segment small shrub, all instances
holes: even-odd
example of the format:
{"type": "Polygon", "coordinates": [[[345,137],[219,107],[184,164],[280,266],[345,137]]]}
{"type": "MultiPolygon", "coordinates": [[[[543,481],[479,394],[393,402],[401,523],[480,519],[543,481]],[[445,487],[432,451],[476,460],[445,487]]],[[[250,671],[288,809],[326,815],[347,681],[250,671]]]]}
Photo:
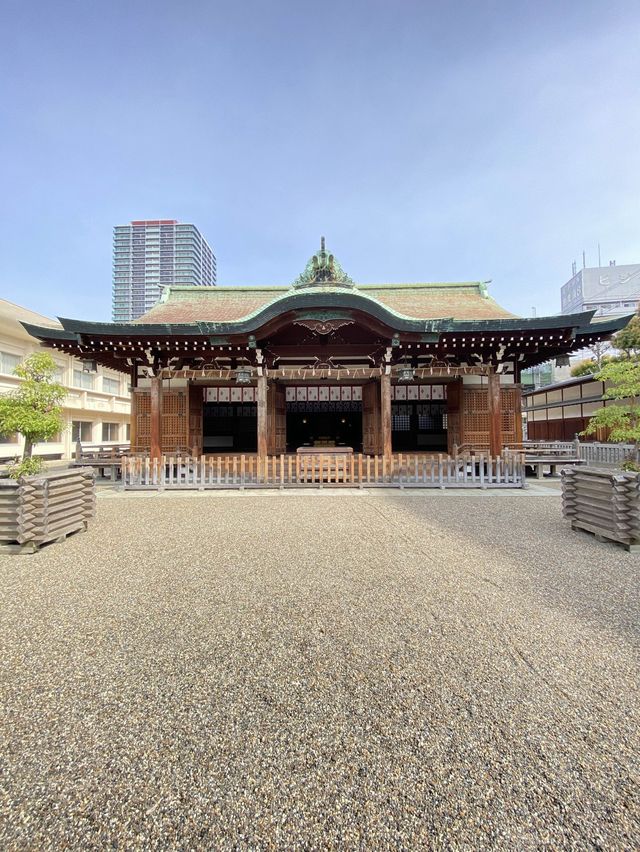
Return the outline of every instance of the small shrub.
{"type": "Polygon", "coordinates": [[[572,377],[579,377],[595,373],[598,371],[598,367],[595,361],[590,359],[586,359],[579,362],[573,366],[570,372],[572,377]]]}
{"type": "Polygon", "coordinates": [[[41,471],[43,466],[43,460],[39,457],[35,456],[31,456],[15,463],[8,468],[8,474],[10,478],[17,479],[23,476],[35,475],[41,471]]]}

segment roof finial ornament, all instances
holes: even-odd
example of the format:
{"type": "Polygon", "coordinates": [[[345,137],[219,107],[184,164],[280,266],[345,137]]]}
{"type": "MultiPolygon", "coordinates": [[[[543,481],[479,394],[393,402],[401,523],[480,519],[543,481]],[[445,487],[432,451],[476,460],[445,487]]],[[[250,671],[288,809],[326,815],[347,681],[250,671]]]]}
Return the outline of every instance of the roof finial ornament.
{"type": "Polygon", "coordinates": [[[325,236],[320,237],[320,249],[312,256],[304,270],[293,283],[293,288],[325,286],[346,287],[354,287],[353,281],[344,271],[334,256],[326,250],[325,236]]]}

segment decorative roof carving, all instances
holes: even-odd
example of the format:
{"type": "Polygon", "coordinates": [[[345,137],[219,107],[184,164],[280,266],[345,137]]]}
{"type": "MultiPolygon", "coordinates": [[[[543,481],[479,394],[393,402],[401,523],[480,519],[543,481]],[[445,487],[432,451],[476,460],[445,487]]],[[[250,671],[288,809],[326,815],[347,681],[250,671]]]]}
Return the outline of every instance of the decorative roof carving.
{"type": "Polygon", "coordinates": [[[321,286],[354,288],[354,282],[344,271],[333,255],[325,249],[325,240],[324,235],[321,239],[320,249],[311,257],[304,270],[295,280],[291,286],[296,289],[321,286]]]}
{"type": "Polygon", "coordinates": [[[342,327],[355,324],[355,321],[351,319],[330,319],[326,320],[318,319],[301,319],[296,321],[292,324],[304,327],[316,334],[324,335],[328,335],[333,333],[342,327]]]}

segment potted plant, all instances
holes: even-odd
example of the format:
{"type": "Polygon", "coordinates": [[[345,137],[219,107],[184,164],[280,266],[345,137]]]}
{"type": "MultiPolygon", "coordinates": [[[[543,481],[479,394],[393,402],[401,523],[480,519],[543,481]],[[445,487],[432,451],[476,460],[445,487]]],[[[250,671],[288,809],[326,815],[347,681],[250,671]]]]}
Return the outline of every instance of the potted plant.
{"type": "Polygon", "coordinates": [[[24,438],[24,446],[22,456],[8,471],[10,477],[17,479],[21,476],[38,473],[42,468],[42,458],[33,455],[34,446],[39,442],[47,440],[61,431],[64,425],[61,405],[66,393],[64,387],[53,380],[56,365],[52,357],[47,353],[33,353],[14,369],[14,373],[23,380],[16,389],[0,396],[0,433],[20,433],[24,438]]]}
{"type": "Polygon", "coordinates": [[[87,528],[88,518],[95,514],[95,494],[93,473],[87,470],[42,472],[43,462],[41,458],[33,455],[34,446],[60,432],[64,427],[61,404],[66,392],[63,386],[54,381],[55,363],[49,353],[34,353],[26,358],[14,371],[22,380],[16,389],[0,396],[0,433],[20,433],[24,438],[23,456],[8,468],[8,477],[0,479],[0,544],[11,549],[33,550],[44,543],[62,538],[72,532],[87,528]]]}
{"type": "Polygon", "coordinates": [[[609,470],[593,467],[577,467],[562,471],[563,514],[571,521],[572,528],[586,530],[595,534],[599,540],[607,539],[619,542],[629,550],[640,550],[640,466],[638,452],[640,436],[640,323],[636,317],[628,326],[615,337],[615,344],[624,354],[608,360],[597,375],[598,379],[608,384],[603,398],[616,401],[596,411],[582,434],[591,435],[604,428],[608,431],[610,442],[635,444],[634,457],[622,463],[619,470],[609,470]]]}

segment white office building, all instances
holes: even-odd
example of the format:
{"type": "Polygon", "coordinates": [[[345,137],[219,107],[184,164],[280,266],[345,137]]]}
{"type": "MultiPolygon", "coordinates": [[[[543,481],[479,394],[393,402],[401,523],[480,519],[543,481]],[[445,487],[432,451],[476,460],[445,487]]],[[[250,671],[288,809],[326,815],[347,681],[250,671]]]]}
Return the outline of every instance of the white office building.
{"type": "MultiPolygon", "coordinates": [[[[47,350],[57,364],[56,380],[66,388],[67,393],[62,405],[64,425],[60,433],[49,440],[36,445],[34,453],[48,459],[69,459],[73,457],[78,440],[84,445],[111,445],[128,443],[130,438],[130,406],[129,376],[98,366],[95,372],[86,372],[81,362],[63,352],[47,350]]],[[[22,380],[14,374],[15,367],[35,351],[45,351],[38,341],[29,335],[20,323],[43,324],[61,328],[58,322],[0,298],[0,394],[14,390],[22,380]]],[[[0,461],[11,460],[22,453],[23,439],[19,434],[0,434],[0,461]]]]}
{"type": "Polygon", "coordinates": [[[568,314],[591,310],[596,310],[595,318],[605,320],[630,314],[637,310],[640,303],[640,264],[616,265],[613,260],[608,266],[602,267],[576,269],[574,264],[573,276],[561,289],[561,313],[568,314]]]}
{"type": "Polygon", "coordinates": [[[211,248],[195,225],[171,220],[138,220],[114,228],[113,263],[113,293],[112,312],[113,320],[127,322],[138,318],[156,304],[164,286],[173,285],[212,286],[216,285],[216,259],[211,248]]]}

